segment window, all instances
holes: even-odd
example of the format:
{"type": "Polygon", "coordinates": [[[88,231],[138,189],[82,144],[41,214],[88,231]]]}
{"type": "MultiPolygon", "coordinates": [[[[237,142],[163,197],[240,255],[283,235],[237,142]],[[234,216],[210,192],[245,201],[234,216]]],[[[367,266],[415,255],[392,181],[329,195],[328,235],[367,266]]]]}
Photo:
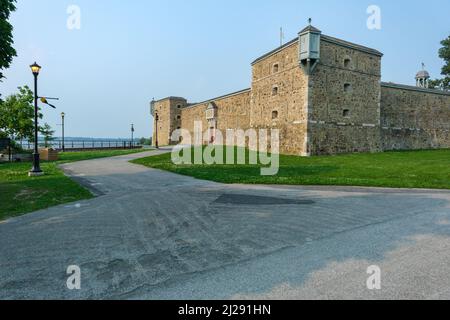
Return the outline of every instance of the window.
{"type": "Polygon", "coordinates": [[[273,111],[272,114],[272,119],[274,120],[278,119],[279,113],[278,115],[278,111],[273,111]]]}
{"type": "Polygon", "coordinates": [[[350,58],[348,57],[344,59],[344,67],[347,68],[351,68],[352,64],[352,62],[350,58]]]}
{"type": "Polygon", "coordinates": [[[349,83],[345,83],[344,86],[344,92],[347,92],[348,93],[352,91],[352,85],[349,83]]]}
{"type": "Polygon", "coordinates": [[[343,117],[350,117],[350,110],[348,109],[344,109],[343,112],[343,117]]]}
{"type": "Polygon", "coordinates": [[[277,63],[275,64],[274,64],[272,69],[272,73],[278,73],[279,71],[279,64],[277,63]]]}
{"type": "Polygon", "coordinates": [[[179,114],[177,117],[177,120],[181,120],[181,116],[179,114]]]}
{"type": "Polygon", "coordinates": [[[182,106],[179,104],[177,106],[178,109],[181,109],[182,106]]]}
{"type": "Polygon", "coordinates": [[[276,86],[275,85],[272,89],[272,94],[273,96],[278,95],[278,87],[276,86]]]}

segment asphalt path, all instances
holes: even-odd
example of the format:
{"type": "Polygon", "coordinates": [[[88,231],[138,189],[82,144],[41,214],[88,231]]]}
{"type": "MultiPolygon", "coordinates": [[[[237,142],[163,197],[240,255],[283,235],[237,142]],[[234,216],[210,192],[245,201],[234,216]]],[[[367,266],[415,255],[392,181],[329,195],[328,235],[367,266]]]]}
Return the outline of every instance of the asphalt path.
{"type": "Polygon", "coordinates": [[[0,299],[450,299],[450,191],[358,188],[226,185],[186,177],[129,163],[132,159],[167,152],[167,150],[66,164],[62,168],[76,180],[91,189],[97,198],[56,207],[0,222],[0,299]],[[81,290],[68,290],[68,266],[78,266],[81,272],[81,290]],[[371,265],[379,268],[381,289],[369,290],[367,284],[371,265]]]}

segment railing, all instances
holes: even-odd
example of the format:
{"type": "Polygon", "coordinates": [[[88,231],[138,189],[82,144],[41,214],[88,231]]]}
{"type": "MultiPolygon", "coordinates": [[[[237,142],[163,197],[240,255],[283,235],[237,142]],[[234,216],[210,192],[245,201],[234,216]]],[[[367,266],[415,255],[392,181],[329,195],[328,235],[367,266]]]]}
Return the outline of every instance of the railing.
{"type": "MultiPolygon", "coordinates": [[[[136,141],[105,141],[85,140],[87,141],[79,140],[81,141],[73,140],[68,140],[64,142],[64,147],[65,151],[89,150],[118,149],[135,149],[142,148],[142,145],[136,141]]],[[[22,149],[27,150],[34,150],[34,143],[27,141],[16,141],[17,144],[21,146],[22,149]]],[[[56,141],[52,141],[48,143],[48,147],[59,150],[63,150],[63,143],[61,139],[56,141]]],[[[45,147],[44,141],[39,141],[39,148],[45,147]]]]}

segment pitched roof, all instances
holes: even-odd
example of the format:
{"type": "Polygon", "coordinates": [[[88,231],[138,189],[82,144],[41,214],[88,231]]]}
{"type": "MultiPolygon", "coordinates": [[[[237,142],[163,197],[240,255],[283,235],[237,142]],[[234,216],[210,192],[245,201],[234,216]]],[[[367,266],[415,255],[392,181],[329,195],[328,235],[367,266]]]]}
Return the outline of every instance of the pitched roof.
{"type": "Polygon", "coordinates": [[[299,34],[305,33],[306,32],[310,32],[321,33],[321,31],[315,27],[311,25],[308,25],[308,26],[304,28],[304,29],[299,32],[299,34]]]}
{"type": "Polygon", "coordinates": [[[246,88],[248,89],[245,89],[231,93],[214,98],[200,102],[194,103],[190,103],[186,108],[185,106],[186,110],[188,108],[198,107],[196,106],[202,105],[226,98],[244,93],[252,91],[251,90],[251,88],[246,88]]]}
{"type": "MultiPolygon", "coordinates": [[[[350,42],[340,39],[325,35],[321,34],[321,39],[328,42],[342,46],[352,49],[382,57],[383,53],[375,49],[364,46],[350,42]]],[[[252,64],[253,65],[258,62],[281,51],[286,48],[298,42],[298,38],[294,38],[294,39],[279,47],[261,56],[253,61],[252,64]]],[[[306,31],[310,28],[314,29],[319,32],[321,31],[312,26],[308,26],[299,33],[302,33],[306,31]]]]}
{"type": "Polygon", "coordinates": [[[296,38],[279,47],[261,56],[252,62],[252,65],[274,54],[279,52],[288,47],[298,42],[298,38],[296,38]]]}
{"type": "Polygon", "coordinates": [[[368,53],[376,55],[381,57],[384,54],[379,51],[375,49],[364,46],[347,41],[333,37],[325,35],[322,35],[322,39],[326,41],[346,47],[368,53]]]}
{"type": "Polygon", "coordinates": [[[166,100],[182,100],[186,101],[186,99],[182,97],[170,96],[169,97],[161,98],[163,99],[154,100],[155,104],[156,102],[160,102],[166,100]]]}
{"type": "Polygon", "coordinates": [[[430,76],[429,72],[426,71],[426,70],[423,70],[419,71],[416,75],[416,79],[417,79],[428,78],[426,79],[430,78],[430,76]]]}
{"type": "Polygon", "coordinates": [[[407,85],[400,84],[389,82],[382,82],[381,85],[383,87],[398,89],[405,90],[421,92],[435,94],[450,96],[450,91],[446,91],[435,89],[425,88],[407,85]]]}

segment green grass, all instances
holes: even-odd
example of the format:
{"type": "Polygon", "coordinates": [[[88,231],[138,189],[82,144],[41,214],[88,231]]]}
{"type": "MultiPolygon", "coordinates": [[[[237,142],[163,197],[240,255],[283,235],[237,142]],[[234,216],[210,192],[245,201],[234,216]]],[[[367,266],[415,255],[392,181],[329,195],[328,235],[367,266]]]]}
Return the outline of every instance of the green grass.
{"type": "Polygon", "coordinates": [[[132,162],[139,164],[201,179],[224,183],[255,184],[308,185],[368,186],[373,187],[449,189],[450,189],[450,149],[440,150],[414,151],[408,152],[391,152],[372,154],[354,154],[334,156],[322,156],[306,158],[280,155],[280,166],[279,173],[275,176],[261,176],[260,171],[261,165],[174,165],[171,161],[171,155],[167,154],[136,160],[132,162]]]}
{"type": "Polygon", "coordinates": [[[61,153],[59,159],[58,163],[64,163],[81,161],[94,159],[112,157],[116,156],[125,155],[150,151],[152,151],[148,149],[138,149],[134,150],[115,150],[99,151],[77,152],[71,152],[61,153]]]}
{"type": "Polygon", "coordinates": [[[8,218],[62,204],[92,198],[92,194],[83,187],[64,175],[62,171],[58,168],[58,164],[86,160],[123,155],[146,151],[148,150],[109,150],[107,151],[97,151],[66,153],[60,154],[60,160],[56,162],[41,162],[41,168],[45,173],[43,177],[28,178],[28,172],[31,167],[31,163],[6,163],[0,164],[0,221],[8,218]]]}

